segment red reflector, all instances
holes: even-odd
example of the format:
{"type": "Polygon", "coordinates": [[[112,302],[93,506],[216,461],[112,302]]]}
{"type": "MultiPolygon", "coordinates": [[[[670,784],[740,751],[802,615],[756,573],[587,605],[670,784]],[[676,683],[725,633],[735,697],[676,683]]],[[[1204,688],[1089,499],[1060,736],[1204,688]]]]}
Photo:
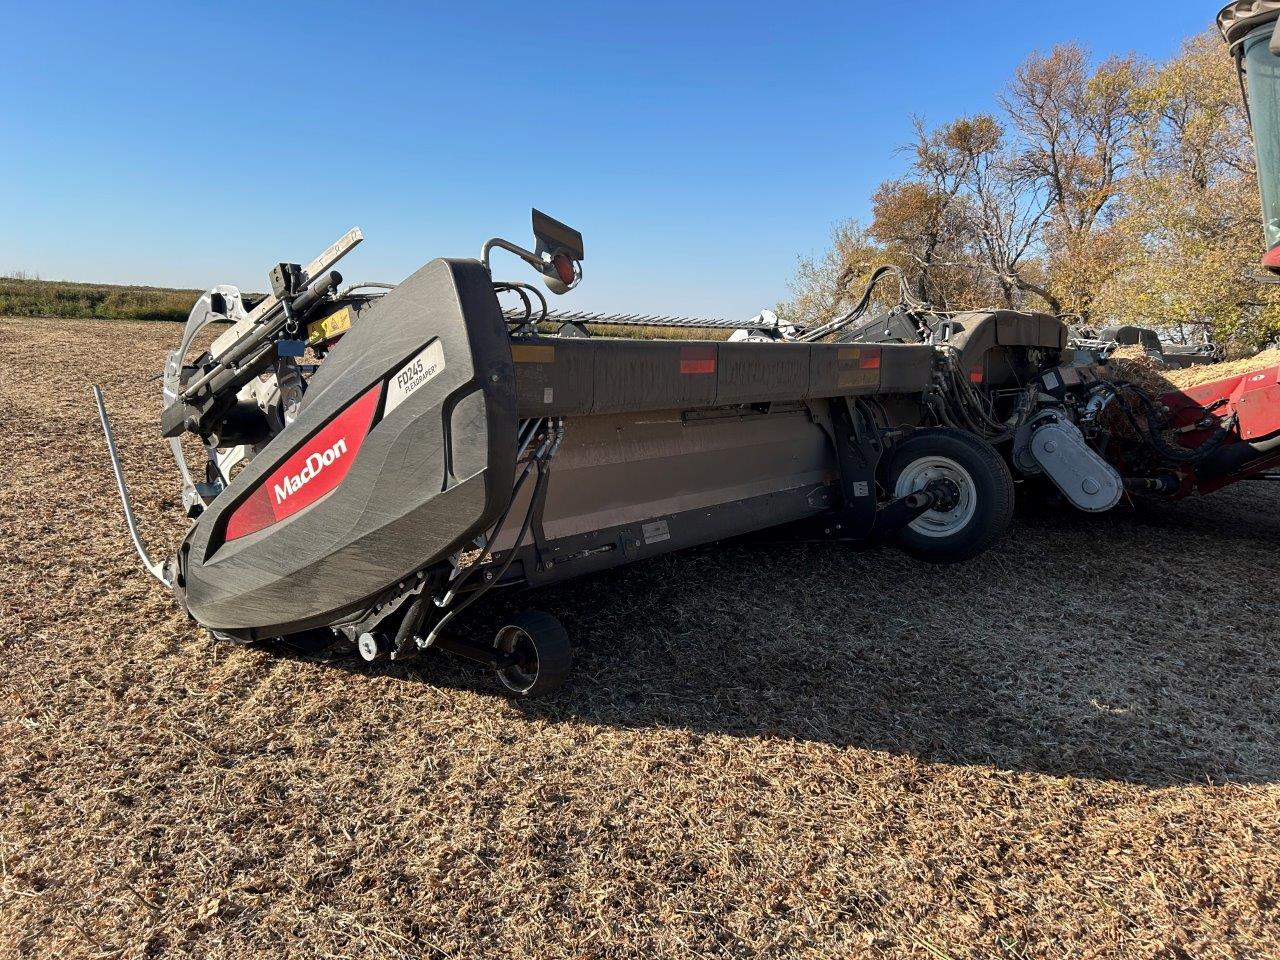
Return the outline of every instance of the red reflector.
{"type": "Polygon", "coordinates": [[[860,369],[879,369],[881,365],[881,354],[879,349],[870,349],[865,351],[859,362],[860,369]]]}
{"type": "Polygon", "coordinates": [[[683,347],[680,353],[680,374],[713,374],[716,370],[716,347],[683,347]]]}
{"type": "Polygon", "coordinates": [[[984,379],[984,373],[982,367],[977,367],[972,370],[969,375],[969,379],[974,383],[982,383],[984,379]]]}
{"type": "Polygon", "coordinates": [[[379,383],[348,406],[261,483],[245,501],[233,511],[227,523],[225,539],[229,541],[248,535],[280,521],[311,504],[338,487],[349,470],[370,428],[378,403],[381,387],[379,383]]]}

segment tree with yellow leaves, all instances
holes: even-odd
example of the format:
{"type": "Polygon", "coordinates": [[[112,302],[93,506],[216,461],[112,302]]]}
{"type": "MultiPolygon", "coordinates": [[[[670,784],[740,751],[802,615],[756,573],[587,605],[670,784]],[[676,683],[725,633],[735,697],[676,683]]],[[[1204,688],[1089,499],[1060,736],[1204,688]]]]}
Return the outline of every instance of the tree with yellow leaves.
{"type": "Polygon", "coordinates": [[[1207,335],[1222,343],[1251,349],[1280,331],[1280,299],[1259,275],[1260,207],[1255,159],[1236,74],[1217,37],[1207,33],[1186,41],[1179,56],[1151,72],[1135,96],[1139,120],[1134,144],[1135,168],[1124,184],[1123,210],[1115,225],[1124,245],[1124,268],[1098,294],[1102,311],[1122,322],[1152,326],[1182,342],[1197,341],[1207,335]]]}
{"type": "Polygon", "coordinates": [[[1134,56],[1113,57],[1093,66],[1085,49],[1071,43],[1026,58],[999,99],[1004,118],[980,113],[930,129],[918,119],[907,170],[875,191],[871,224],[844,223],[836,229],[830,250],[818,260],[802,261],[793,288],[795,299],[779,308],[796,323],[820,320],[849,305],[876,264],[890,262],[905,270],[913,294],[940,309],[1003,307],[1048,310],[1087,328],[1134,322],[1184,342],[1208,336],[1245,347],[1256,347],[1280,330],[1280,296],[1257,275],[1260,234],[1256,172],[1248,127],[1233,67],[1216,37],[1208,33],[1188,40],[1178,57],[1153,65],[1134,56]]]}

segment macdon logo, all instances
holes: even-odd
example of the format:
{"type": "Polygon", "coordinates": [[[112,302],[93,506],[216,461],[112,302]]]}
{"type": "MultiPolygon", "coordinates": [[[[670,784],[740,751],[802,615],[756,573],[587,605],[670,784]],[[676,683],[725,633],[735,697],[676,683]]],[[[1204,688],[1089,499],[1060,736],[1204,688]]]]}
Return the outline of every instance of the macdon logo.
{"type": "Polygon", "coordinates": [[[272,485],[276,505],[283,504],[288,497],[296,493],[323,470],[347,453],[347,446],[345,438],[339,438],[335,444],[327,450],[309,455],[302,469],[296,474],[284,477],[281,483],[272,485]]]}

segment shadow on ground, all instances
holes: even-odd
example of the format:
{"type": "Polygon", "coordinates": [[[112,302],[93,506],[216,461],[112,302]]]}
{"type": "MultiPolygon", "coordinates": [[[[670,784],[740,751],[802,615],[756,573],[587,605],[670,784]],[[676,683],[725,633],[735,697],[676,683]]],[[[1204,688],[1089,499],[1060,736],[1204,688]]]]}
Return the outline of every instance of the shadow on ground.
{"type": "MultiPolygon", "coordinates": [[[[533,605],[560,616],[580,649],[571,683],[548,700],[518,704],[531,717],[632,729],[670,726],[709,736],[786,738],[916,756],[920,760],[1166,786],[1196,782],[1269,782],[1280,780],[1280,647],[1273,547],[1280,535],[1280,488],[1255,487],[1234,496],[1097,517],[1026,510],[1001,548],[966,566],[940,569],[917,563],[892,550],[856,551],[837,545],[738,543],[663,558],[482,606],[466,627],[473,636],[488,636],[507,611],[533,605]]],[[[435,656],[415,666],[369,667],[348,657],[330,663],[358,674],[378,668],[409,681],[495,690],[497,683],[483,673],[435,656]]]]}

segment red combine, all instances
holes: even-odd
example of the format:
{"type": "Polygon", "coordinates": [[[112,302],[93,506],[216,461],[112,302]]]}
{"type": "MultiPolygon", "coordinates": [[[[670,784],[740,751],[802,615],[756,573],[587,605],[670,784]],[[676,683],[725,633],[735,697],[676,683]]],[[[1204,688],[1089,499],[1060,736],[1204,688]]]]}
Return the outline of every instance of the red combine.
{"type": "MultiPolygon", "coordinates": [[[[1169,409],[1169,426],[1179,433],[1181,446],[1196,450],[1216,433],[1224,440],[1212,454],[1197,462],[1177,465],[1178,495],[1210,492],[1246,478],[1265,474],[1280,465],[1280,364],[1161,395],[1160,402],[1169,409]]],[[[1217,22],[1238,68],[1255,144],[1263,208],[1263,222],[1267,248],[1261,267],[1280,276],[1280,0],[1237,0],[1221,10],[1217,22]]]]}

